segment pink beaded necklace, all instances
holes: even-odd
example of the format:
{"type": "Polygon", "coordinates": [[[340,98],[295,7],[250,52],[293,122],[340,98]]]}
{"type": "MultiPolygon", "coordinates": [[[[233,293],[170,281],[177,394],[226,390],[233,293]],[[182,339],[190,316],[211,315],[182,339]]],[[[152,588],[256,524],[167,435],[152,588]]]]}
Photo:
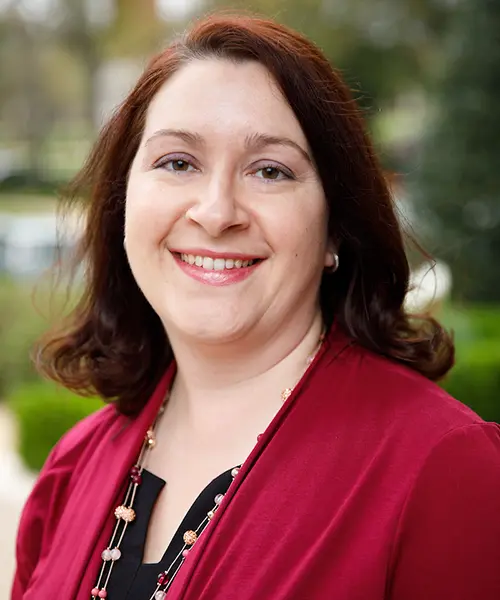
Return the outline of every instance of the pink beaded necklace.
{"type": "MultiPolygon", "coordinates": [[[[122,504],[114,510],[114,516],[117,521],[109,542],[101,554],[102,560],[102,566],[95,586],[91,591],[92,600],[103,599],[108,597],[107,587],[115,564],[122,556],[120,546],[127,530],[128,525],[135,520],[136,514],[133,508],[138,488],[142,482],[142,472],[145,468],[149,454],[156,445],[156,438],[155,433],[160,419],[165,410],[169,395],[167,394],[153,423],[146,433],[139,455],[135,464],[131,469],[129,475],[130,480],[122,504]]],[[[166,570],[158,574],[157,585],[148,600],[164,600],[171,585],[193,546],[211,521],[224,498],[224,494],[218,494],[214,499],[214,505],[196,529],[186,531],[183,536],[184,545],[166,570]]],[[[293,387],[283,389],[281,393],[282,402],[286,402],[316,356],[324,340],[324,331],[323,331],[313,352],[307,359],[305,368],[293,387]]],[[[236,467],[231,471],[232,481],[236,478],[240,467],[236,467]]],[[[258,435],[257,441],[262,437],[258,435]]]]}

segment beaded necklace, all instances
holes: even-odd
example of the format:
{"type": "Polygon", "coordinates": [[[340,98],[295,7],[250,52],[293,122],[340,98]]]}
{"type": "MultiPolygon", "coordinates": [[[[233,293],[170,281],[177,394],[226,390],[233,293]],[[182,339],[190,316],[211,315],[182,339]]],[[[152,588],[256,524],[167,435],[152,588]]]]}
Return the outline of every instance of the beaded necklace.
{"type": "MultiPolygon", "coordinates": [[[[156,431],[158,423],[165,410],[169,395],[168,393],[159,410],[153,423],[146,433],[139,455],[135,464],[131,469],[129,475],[130,480],[122,504],[114,510],[114,516],[117,521],[108,545],[101,554],[102,564],[96,585],[90,592],[92,600],[103,599],[108,597],[107,587],[115,564],[122,556],[120,546],[127,530],[128,525],[135,520],[136,514],[133,508],[138,488],[142,482],[142,472],[145,468],[149,454],[156,445],[156,431]]],[[[214,499],[214,505],[196,529],[186,531],[183,536],[184,545],[166,570],[158,574],[156,587],[150,596],[148,600],[164,600],[171,585],[193,546],[207,527],[214,516],[224,498],[224,494],[218,494],[214,499]]],[[[319,351],[324,339],[323,331],[313,352],[308,356],[305,367],[293,387],[283,389],[281,393],[281,399],[283,403],[288,399],[319,351]]],[[[232,482],[238,474],[239,467],[235,467],[231,472],[232,482]]],[[[258,435],[257,442],[262,437],[258,435]]]]}

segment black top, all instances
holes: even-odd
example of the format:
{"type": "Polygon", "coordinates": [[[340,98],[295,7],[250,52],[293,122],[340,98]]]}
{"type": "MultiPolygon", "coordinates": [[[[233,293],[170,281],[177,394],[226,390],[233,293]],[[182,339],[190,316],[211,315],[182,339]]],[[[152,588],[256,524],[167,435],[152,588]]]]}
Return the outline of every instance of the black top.
{"type": "MultiPolygon", "coordinates": [[[[150,518],[156,501],[165,484],[164,480],[146,470],[142,471],[142,482],[138,487],[134,504],[137,519],[128,525],[125,535],[120,545],[122,556],[114,565],[107,588],[109,600],[149,600],[157,586],[158,575],[168,569],[184,547],[183,534],[189,530],[196,530],[209,511],[213,509],[216,495],[226,493],[233,478],[230,469],[217,477],[202,491],[185,516],[165,552],[160,562],[143,564],[144,547],[150,518]]],[[[176,564],[170,572],[172,575],[181,559],[177,558],[176,564]]]]}

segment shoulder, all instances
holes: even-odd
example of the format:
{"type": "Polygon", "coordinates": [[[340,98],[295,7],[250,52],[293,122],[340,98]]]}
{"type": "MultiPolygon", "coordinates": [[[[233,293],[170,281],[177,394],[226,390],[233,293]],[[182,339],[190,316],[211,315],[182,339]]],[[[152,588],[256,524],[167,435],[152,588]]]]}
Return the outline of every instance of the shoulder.
{"type": "Polygon", "coordinates": [[[59,467],[63,464],[70,466],[75,466],[79,461],[83,453],[87,451],[91,446],[93,441],[99,439],[103,432],[107,431],[121,421],[125,426],[126,418],[119,414],[114,405],[107,405],[77,423],[76,425],[63,435],[52,451],[51,455],[41,474],[42,477],[48,468],[56,465],[59,467]]]}
{"type": "Polygon", "coordinates": [[[124,418],[119,415],[113,405],[108,405],[79,422],[61,438],[51,452],[24,507],[18,529],[16,548],[17,569],[13,586],[12,598],[21,598],[26,587],[34,567],[48,550],[71,487],[72,477],[78,477],[78,467],[93,450],[95,440],[124,418]]]}
{"type": "Polygon", "coordinates": [[[360,406],[366,406],[366,410],[375,410],[380,420],[385,419],[394,426],[398,425],[405,429],[410,428],[418,429],[421,435],[431,436],[435,441],[447,433],[465,426],[484,423],[483,419],[471,409],[451,396],[440,386],[409,367],[374,353],[353,343],[341,358],[347,367],[349,381],[347,386],[348,392],[359,399],[360,406]]]}
{"type": "Polygon", "coordinates": [[[393,581],[393,598],[409,600],[427,598],[431,600],[450,597],[459,599],[500,597],[500,573],[498,569],[500,558],[500,521],[498,517],[500,510],[500,427],[493,423],[474,423],[455,428],[444,435],[430,450],[409,491],[399,520],[392,557],[393,581]]]}

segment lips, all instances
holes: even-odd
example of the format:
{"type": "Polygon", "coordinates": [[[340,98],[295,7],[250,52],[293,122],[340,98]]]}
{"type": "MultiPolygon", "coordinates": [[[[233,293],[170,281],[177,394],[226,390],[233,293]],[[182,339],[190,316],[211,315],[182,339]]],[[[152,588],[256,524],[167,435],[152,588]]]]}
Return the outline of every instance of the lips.
{"type": "Polygon", "coordinates": [[[172,252],[175,260],[182,271],[191,278],[202,283],[213,286],[224,286],[241,282],[251,276],[263,261],[262,259],[240,255],[233,256],[212,254],[212,256],[208,256],[204,253],[176,252],[172,252]]]}

